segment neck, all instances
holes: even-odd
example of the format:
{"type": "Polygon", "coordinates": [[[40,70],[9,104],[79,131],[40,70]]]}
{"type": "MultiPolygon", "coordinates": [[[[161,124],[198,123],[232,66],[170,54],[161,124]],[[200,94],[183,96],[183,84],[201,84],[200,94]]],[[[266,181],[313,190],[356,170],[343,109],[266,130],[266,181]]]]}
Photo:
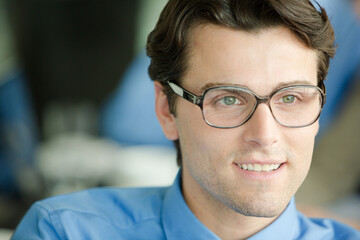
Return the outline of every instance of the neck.
{"type": "Polygon", "coordinates": [[[197,189],[193,187],[189,188],[187,186],[199,185],[189,176],[183,176],[183,181],[182,188],[185,201],[195,216],[210,230],[223,240],[238,239],[246,239],[260,231],[272,223],[277,217],[269,218],[246,216],[234,211],[225,204],[211,196],[208,192],[199,186],[197,189]]]}

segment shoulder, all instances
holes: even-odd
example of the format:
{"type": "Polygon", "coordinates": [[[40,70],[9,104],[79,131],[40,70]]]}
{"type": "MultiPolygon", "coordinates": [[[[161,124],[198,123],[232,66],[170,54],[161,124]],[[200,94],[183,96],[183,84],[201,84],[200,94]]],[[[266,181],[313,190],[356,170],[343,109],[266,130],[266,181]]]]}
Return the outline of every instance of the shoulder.
{"type": "Polygon", "coordinates": [[[341,240],[352,239],[360,239],[360,231],[357,230],[345,224],[332,219],[324,218],[308,218],[302,214],[299,214],[300,224],[300,239],[337,239],[341,240]]]}
{"type": "Polygon", "coordinates": [[[22,220],[15,232],[14,239],[27,239],[20,236],[50,236],[44,239],[62,239],[66,236],[89,236],[96,239],[102,238],[107,239],[122,237],[132,234],[136,231],[148,232],[150,230],[154,233],[160,233],[159,227],[161,220],[161,211],[164,198],[168,188],[97,188],[53,197],[37,202],[33,205],[22,220]]]}
{"type": "Polygon", "coordinates": [[[167,188],[94,188],[96,189],[91,189],[68,194],[53,197],[37,202],[36,205],[50,213],[65,211],[69,212],[86,213],[96,215],[110,217],[108,216],[124,217],[123,218],[136,216],[145,218],[158,216],[163,200],[167,188]]]}

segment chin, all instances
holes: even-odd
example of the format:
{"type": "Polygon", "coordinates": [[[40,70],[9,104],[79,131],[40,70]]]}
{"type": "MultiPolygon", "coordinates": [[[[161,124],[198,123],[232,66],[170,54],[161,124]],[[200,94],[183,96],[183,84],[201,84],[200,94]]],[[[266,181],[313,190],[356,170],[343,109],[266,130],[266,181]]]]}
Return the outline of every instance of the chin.
{"type": "Polygon", "coordinates": [[[288,203],[288,202],[281,201],[275,200],[251,200],[249,201],[244,201],[236,203],[230,204],[230,208],[234,210],[236,212],[241,214],[245,216],[254,217],[273,218],[279,216],[285,209],[288,203]]]}
{"type": "Polygon", "coordinates": [[[280,215],[284,209],[281,211],[273,209],[247,209],[246,208],[244,212],[243,210],[245,209],[238,209],[235,211],[245,216],[252,217],[270,218],[272,218],[276,217],[280,215]]]}

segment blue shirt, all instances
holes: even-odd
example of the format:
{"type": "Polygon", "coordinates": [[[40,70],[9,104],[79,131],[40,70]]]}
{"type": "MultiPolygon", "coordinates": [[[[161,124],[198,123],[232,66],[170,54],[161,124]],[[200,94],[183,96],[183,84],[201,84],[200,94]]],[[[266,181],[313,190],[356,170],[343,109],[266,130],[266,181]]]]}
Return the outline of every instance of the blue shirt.
{"type": "MultiPolygon", "coordinates": [[[[173,240],[177,239],[216,240],[220,239],[200,222],[186,205],[180,189],[180,179],[179,174],[171,187],[149,188],[131,188],[127,189],[111,188],[99,188],[55,197],[35,203],[24,217],[17,229],[12,239],[16,240],[25,239],[127,239],[133,240],[142,239],[160,240],[165,239],[173,240]]],[[[296,210],[295,203],[292,199],[284,212],[268,227],[254,235],[248,240],[281,239],[327,239],[360,239],[360,232],[341,223],[328,219],[309,219],[296,210]]]]}

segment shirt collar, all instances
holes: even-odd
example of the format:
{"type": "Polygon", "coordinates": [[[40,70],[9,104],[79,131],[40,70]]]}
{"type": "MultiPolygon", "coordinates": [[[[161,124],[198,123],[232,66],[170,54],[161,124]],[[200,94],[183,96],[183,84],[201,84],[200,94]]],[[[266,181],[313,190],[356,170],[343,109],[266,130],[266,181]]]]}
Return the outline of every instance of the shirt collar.
{"type": "MultiPolygon", "coordinates": [[[[162,223],[164,227],[165,234],[167,239],[195,239],[220,240],[220,238],[213,233],[204,225],[200,222],[188,207],[183,197],[181,189],[181,172],[180,170],[172,186],[171,186],[166,194],[164,201],[162,215],[162,223]]],[[[278,239],[293,239],[294,234],[296,234],[298,223],[296,207],[294,198],[292,198],[286,209],[283,212],[274,222],[264,229],[252,236],[247,240],[278,239]]]]}
{"type": "Polygon", "coordinates": [[[299,225],[298,223],[297,212],[294,198],[292,198],[289,203],[287,207],[279,217],[272,223],[264,229],[247,239],[249,240],[253,240],[274,239],[293,239],[296,234],[299,225]]]}

